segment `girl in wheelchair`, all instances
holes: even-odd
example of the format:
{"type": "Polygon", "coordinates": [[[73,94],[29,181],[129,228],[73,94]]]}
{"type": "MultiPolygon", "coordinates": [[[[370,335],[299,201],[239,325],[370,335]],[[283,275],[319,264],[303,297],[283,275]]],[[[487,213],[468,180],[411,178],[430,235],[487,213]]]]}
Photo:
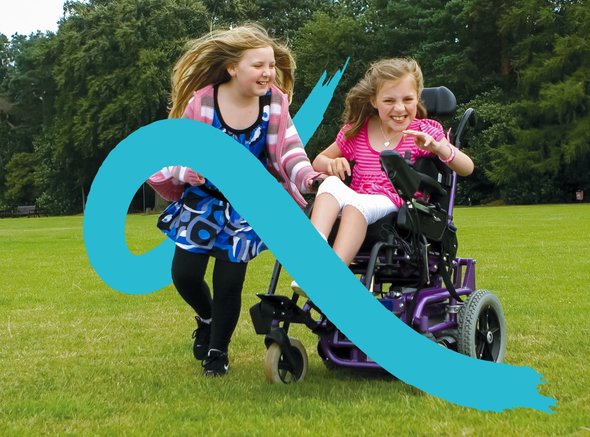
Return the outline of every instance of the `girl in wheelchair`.
{"type": "MultiPolygon", "coordinates": [[[[466,176],[472,173],[474,166],[472,160],[449,142],[441,125],[437,121],[426,118],[426,110],[420,99],[423,88],[423,74],[418,64],[414,59],[395,58],[378,61],[372,64],[361,81],[347,93],[343,117],[344,125],[337,135],[335,142],[318,155],[313,162],[314,170],[331,175],[319,186],[311,218],[312,223],[325,240],[329,236],[339,215],[340,223],[332,248],[347,266],[352,262],[364,241],[368,225],[399,209],[403,203],[381,166],[379,158],[382,151],[393,150],[409,158],[412,163],[418,158],[426,156],[436,156],[460,176],[466,176]],[[352,176],[349,188],[343,181],[347,176],[352,176]],[[355,163],[351,170],[351,160],[355,163]]],[[[294,280],[291,285],[294,291],[305,295],[294,280]]]]}

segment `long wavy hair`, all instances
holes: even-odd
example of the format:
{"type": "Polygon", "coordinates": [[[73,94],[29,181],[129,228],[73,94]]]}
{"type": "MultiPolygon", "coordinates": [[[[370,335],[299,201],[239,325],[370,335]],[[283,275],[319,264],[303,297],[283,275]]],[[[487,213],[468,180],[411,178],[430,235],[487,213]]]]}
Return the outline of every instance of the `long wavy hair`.
{"type": "Polygon", "coordinates": [[[288,48],[269,36],[265,29],[255,24],[245,24],[229,30],[214,30],[209,33],[188,42],[184,53],[175,65],[172,75],[171,106],[168,118],[177,118],[181,117],[191,97],[193,92],[210,84],[220,84],[231,80],[227,68],[238,64],[244,52],[249,49],[272,47],[274,52],[276,73],[275,85],[287,95],[290,103],[293,94],[294,82],[295,61],[288,48]]]}
{"type": "MultiPolygon", "coordinates": [[[[353,138],[362,128],[366,119],[379,113],[372,104],[384,82],[389,81],[396,81],[408,74],[412,75],[415,82],[417,93],[419,100],[423,89],[424,85],[422,72],[420,67],[416,61],[410,58],[392,58],[377,61],[371,64],[364,77],[348,92],[345,102],[345,109],[343,115],[343,122],[352,126],[345,133],[346,138],[353,138]]],[[[419,101],[417,114],[418,118],[425,118],[427,114],[425,106],[419,101]]]]}

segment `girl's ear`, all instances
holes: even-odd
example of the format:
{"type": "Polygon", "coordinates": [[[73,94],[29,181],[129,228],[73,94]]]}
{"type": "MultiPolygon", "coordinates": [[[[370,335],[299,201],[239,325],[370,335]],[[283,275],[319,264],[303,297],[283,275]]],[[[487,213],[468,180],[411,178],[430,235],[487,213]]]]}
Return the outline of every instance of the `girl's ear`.
{"type": "Polygon", "coordinates": [[[235,77],[236,73],[236,70],[234,65],[231,65],[227,67],[227,71],[231,78],[235,77]]]}

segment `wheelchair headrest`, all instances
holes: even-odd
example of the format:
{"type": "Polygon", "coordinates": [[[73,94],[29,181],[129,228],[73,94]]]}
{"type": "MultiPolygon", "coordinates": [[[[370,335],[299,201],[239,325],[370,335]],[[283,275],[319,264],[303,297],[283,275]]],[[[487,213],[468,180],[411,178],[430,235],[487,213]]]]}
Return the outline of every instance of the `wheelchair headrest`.
{"type": "Polygon", "coordinates": [[[456,99],[453,93],[447,88],[443,86],[435,87],[424,88],[421,95],[421,98],[427,110],[429,116],[445,116],[454,114],[456,109],[456,99]]]}

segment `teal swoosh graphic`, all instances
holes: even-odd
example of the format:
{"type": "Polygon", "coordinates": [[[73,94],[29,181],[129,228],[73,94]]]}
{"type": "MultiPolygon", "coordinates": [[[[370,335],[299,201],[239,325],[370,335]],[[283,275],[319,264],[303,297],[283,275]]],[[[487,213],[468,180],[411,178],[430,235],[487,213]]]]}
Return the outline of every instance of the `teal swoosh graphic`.
{"type": "Polygon", "coordinates": [[[334,75],[326,81],[327,73],[325,70],[322,75],[293,119],[293,121],[298,130],[299,137],[305,146],[321,123],[324,114],[331,100],[335,90],[349,62],[349,57],[342,68],[336,71],[334,75]]]}
{"type": "Polygon", "coordinates": [[[212,180],[255,229],[275,255],[328,317],[344,334],[382,367],[404,381],[428,393],[460,405],[488,411],[501,411],[518,407],[550,412],[555,400],[538,394],[537,389],[543,377],[532,369],[476,360],[445,349],[413,331],[388,311],[367,291],[316,232],[307,218],[281,186],[247,150],[217,129],[195,121],[175,119],[153,123],[133,133],[119,144],[109,155],[98,172],[89,195],[84,220],[84,237],[90,263],[102,279],[114,289],[128,293],[145,293],[159,289],[169,284],[173,243],[166,241],[146,254],[136,256],[130,253],[124,241],[124,230],[127,207],[138,186],[150,175],[165,165],[181,163],[195,169],[212,180]],[[195,153],[195,138],[199,138],[204,146],[195,153]]]}

